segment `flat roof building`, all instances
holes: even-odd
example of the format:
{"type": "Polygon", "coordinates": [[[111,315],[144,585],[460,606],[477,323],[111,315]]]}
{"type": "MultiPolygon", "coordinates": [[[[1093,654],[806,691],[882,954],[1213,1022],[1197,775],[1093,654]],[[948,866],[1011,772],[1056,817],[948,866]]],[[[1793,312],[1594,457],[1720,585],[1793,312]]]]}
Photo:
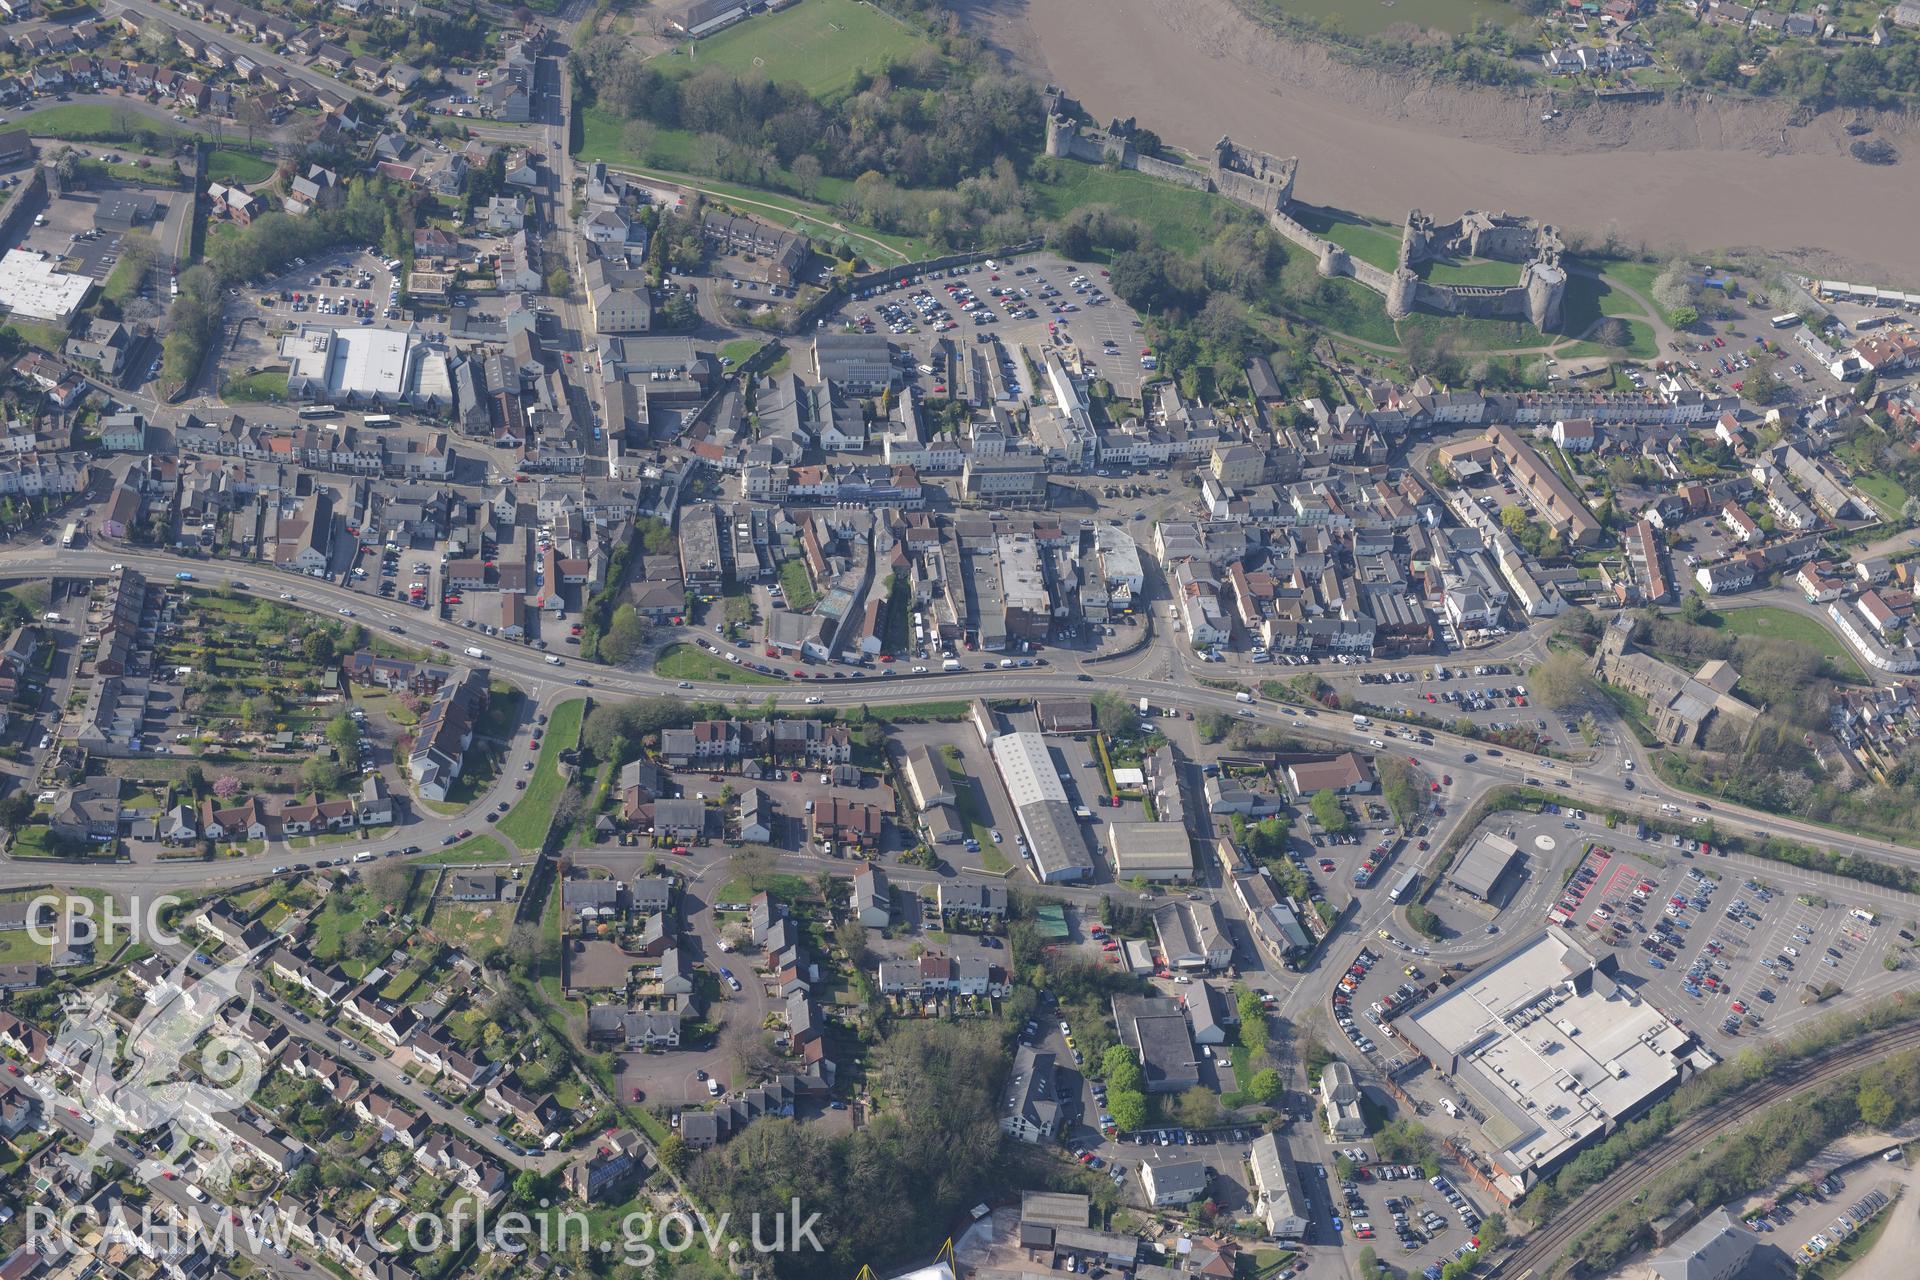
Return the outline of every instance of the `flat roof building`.
{"type": "Polygon", "coordinates": [[[1522,857],[1519,847],[1511,840],[1496,833],[1486,832],[1479,836],[1449,874],[1449,878],[1457,888],[1483,901],[1496,902],[1510,873],[1520,865],[1522,857]]]}
{"type": "Polygon", "coordinates": [[[1515,1199],[1590,1142],[1600,1140],[1716,1059],[1631,987],[1615,982],[1613,955],[1595,956],[1563,929],[1552,927],[1396,1024],[1401,1032],[1485,1117],[1481,1124],[1497,1178],[1515,1199]]]}
{"type": "Polygon", "coordinates": [[[1108,851],[1114,862],[1116,880],[1128,880],[1137,876],[1151,881],[1185,881],[1193,878],[1194,868],[1190,839],[1184,825],[1168,822],[1127,822],[1108,824],[1105,829],[1108,851]]]}
{"type": "Polygon", "coordinates": [[[0,304],[10,313],[31,319],[65,324],[85,302],[95,284],[89,277],[57,270],[54,259],[35,251],[17,248],[8,251],[0,261],[0,304]]]}
{"type": "Polygon", "coordinates": [[[1199,1084],[1198,1055],[1191,1038],[1188,1021],[1179,1003],[1171,998],[1122,995],[1113,997],[1112,1006],[1119,1040],[1137,1056],[1143,1070],[1145,1093],[1178,1093],[1199,1084]]]}
{"type": "Polygon", "coordinates": [[[453,383],[444,351],[429,344],[426,335],[413,329],[353,328],[304,325],[281,339],[280,353],[288,362],[289,395],[300,399],[391,404],[398,402],[451,403],[453,383]]]}

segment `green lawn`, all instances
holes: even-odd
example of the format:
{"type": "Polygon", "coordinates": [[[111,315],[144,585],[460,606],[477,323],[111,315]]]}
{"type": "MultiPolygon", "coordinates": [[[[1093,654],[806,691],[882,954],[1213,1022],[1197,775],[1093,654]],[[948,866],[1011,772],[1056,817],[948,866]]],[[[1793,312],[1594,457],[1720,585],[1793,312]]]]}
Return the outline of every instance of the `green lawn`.
{"type": "Polygon", "coordinates": [[[1511,286],[1518,282],[1522,268],[1517,264],[1488,259],[1468,258],[1431,260],[1417,269],[1423,278],[1435,284],[1483,285],[1502,287],[1511,286]]]}
{"type": "Polygon", "coordinates": [[[477,834],[472,837],[441,850],[421,856],[417,861],[430,864],[459,865],[510,861],[514,855],[503,843],[489,835],[477,834]]]}
{"type": "Polygon", "coordinates": [[[1603,271],[1605,277],[1632,289],[1660,312],[1660,318],[1671,326],[1671,314],[1655,299],[1653,288],[1655,279],[1661,274],[1663,267],[1660,263],[1632,261],[1616,261],[1605,264],[1603,271]]]}
{"type": "Polygon", "coordinates": [[[71,103],[52,106],[23,115],[19,123],[36,136],[78,140],[130,138],[140,131],[162,134],[175,134],[187,132],[181,125],[129,111],[123,112],[111,105],[71,103]]]}
{"type": "Polygon", "coordinates": [[[720,347],[718,354],[732,365],[736,366],[751,358],[765,344],[762,339],[749,337],[729,341],[720,347]]]}
{"type": "Polygon", "coordinates": [[[104,282],[103,289],[105,296],[117,303],[124,303],[136,293],[141,282],[142,273],[132,258],[126,258],[116,264],[104,282]]]}
{"type": "Polygon", "coordinates": [[[673,644],[664,649],[655,664],[655,674],[663,677],[701,682],[728,683],[748,685],[777,685],[785,682],[777,678],[742,669],[690,644],[673,644]]]}
{"type": "Polygon", "coordinates": [[[263,182],[272,177],[275,167],[268,161],[256,155],[222,148],[209,153],[207,169],[209,180],[224,183],[250,185],[263,182]]]}
{"type": "Polygon", "coordinates": [[[1348,251],[1350,256],[1390,272],[1397,269],[1402,232],[1400,227],[1336,209],[1297,205],[1292,210],[1294,218],[1310,230],[1332,241],[1348,251]]]}
{"type": "Polygon", "coordinates": [[[1842,640],[1819,621],[1801,613],[1771,606],[1722,607],[1710,616],[1709,625],[1737,636],[1781,639],[1820,653],[1842,678],[1864,681],[1866,677],[1842,640]]]}
{"type": "Polygon", "coordinates": [[[1603,317],[1617,317],[1627,321],[1632,336],[1626,348],[1613,348],[1589,342],[1579,342],[1573,349],[1561,351],[1562,356],[1597,354],[1615,356],[1625,354],[1638,359],[1650,359],[1659,353],[1647,312],[1630,297],[1614,288],[1605,278],[1574,272],[1569,277],[1563,310],[1562,332],[1575,337],[1582,337],[1591,326],[1603,317]]]}
{"type": "Polygon", "coordinates": [[[1898,517],[1908,496],[1897,481],[1883,473],[1868,471],[1853,474],[1853,484],[1871,500],[1883,518],[1890,519],[1898,517]]]}
{"type": "Polygon", "coordinates": [[[337,961],[350,950],[349,941],[364,929],[368,920],[382,907],[370,892],[357,888],[335,892],[328,896],[325,907],[314,914],[311,948],[314,957],[322,963],[337,961]],[[342,908],[335,908],[335,902],[343,904],[342,908]]]}
{"type": "Polygon", "coordinates": [[[797,611],[804,611],[812,608],[818,602],[818,595],[812,584],[804,561],[797,557],[788,560],[781,565],[779,579],[790,608],[797,611]]]}
{"type": "Polygon", "coordinates": [[[435,934],[471,955],[484,951],[492,943],[504,943],[513,922],[514,910],[512,903],[485,904],[445,903],[436,905],[430,927],[435,934]]]}
{"type": "Polygon", "coordinates": [[[230,403],[254,403],[285,400],[288,394],[288,373],[283,370],[269,370],[246,376],[238,376],[228,379],[221,387],[221,398],[230,403]]]}
{"type": "Polygon", "coordinates": [[[670,75],[716,65],[742,75],[763,74],[776,81],[797,84],[815,97],[832,98],[848,92],[863,73],[871,74],[909,58],[928,46],[917,32],[873,6],[853,0],[806,0],[782,12],[751,18],[713,36],[689,43],[655,60],[655,65],[670,75]]]}
{"type": "Polygon", "coordinates": [[[1029,183],[1037,212],[1048,218],[1058,218],[1076,208],[1095,204],[1104,205],[1151,228],[1158,243],[1185,256],[1195,254],[1214,237],[1213,212],[1222,198],[1130,170],[1112,170],[1075,161],[1059,161],[1054,165],[1057,176],[1052,180],[1029,183]]]}
{"type": "Polygon", "coordinates": [[[535,771],[526,791],[510,812],[498,823],[498,833],[527,852],[538,852],[551,828],[554,807],[564,788],[558,761],[559,753],[577,746],[586,705],[585,699],[575,699],[561,704],[552,712],[535,771]]]}

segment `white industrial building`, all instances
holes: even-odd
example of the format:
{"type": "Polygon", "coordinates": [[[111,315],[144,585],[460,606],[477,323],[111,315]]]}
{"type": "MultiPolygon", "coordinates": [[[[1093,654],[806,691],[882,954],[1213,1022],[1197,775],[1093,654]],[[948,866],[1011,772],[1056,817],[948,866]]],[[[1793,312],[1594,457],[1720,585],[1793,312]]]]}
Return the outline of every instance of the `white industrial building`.
{"type": "Polygon", "coordinates": [[[1063,788],[1044,737],[1036,731],[1005,734],[993,739],[990,749],[1028,845],[1036,877],[1046,884],[1091,879],[1093,864],[1087,842],[1063,788]]]}
{"type": "Polygon", "coordinates": [[[1479,1114],[1496,1176],[1515,1199],[1590,1142],[1600,1140],[1640,1114],[1684,1080],[1717,1060],[1631,987],[1615,982],[1613,955],[1595,956],[1564,930],[1551,926],[1545,933],[1395,1025],[1479,1114]]]}
{"type": "Polygon", "coordinates": [[[279,352],[288,362],[289,394],[295,398],[347,404],[410,404],[420,406],[446,405],[452,401],[452,382],[446,352],[418,330],[377,327],[330,327],[308,324],[283,338],[279,352]]]}
{"type": "Polygon", "coordinates": [[[55,259],[36,251],[18,248],[7,251],[0,261],[0,304],[9,313],[34,320],[66,324],[87,299],[94,282],[88,277],[55,269],[55,259]]]}

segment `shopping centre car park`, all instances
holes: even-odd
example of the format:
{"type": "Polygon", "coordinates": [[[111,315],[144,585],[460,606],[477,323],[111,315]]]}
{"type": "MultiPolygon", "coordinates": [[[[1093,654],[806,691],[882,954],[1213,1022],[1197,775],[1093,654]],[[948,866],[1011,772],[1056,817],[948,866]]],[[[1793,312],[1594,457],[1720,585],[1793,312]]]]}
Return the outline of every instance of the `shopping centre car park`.
{"type": "Polygon", "coordinates": [[[1794,890],[1789,878],[1773,872],[1752,878],[1693,839],[1650,830],[1644,837],[1625,827],[1616,833],[1611,854],[1602,846],[1591,849],[1565,888],[1578,906],[1559,901],[1576,933],[1596,940],[1613,933],[1621,942],[1614,950],[1623,978],[1637,980],[1659,1007],[1722,1054],[1737,1049],[1739,1038],[1802,1008],[1801,993],[1832,981],[1844,991],[1882,971],[1881,955],[1895,929],[1884,921],[1872,927],[1848,914],[1857,904],[1808,905],[1800,897],[1822,900],[1812,889],[1794,890]]]}

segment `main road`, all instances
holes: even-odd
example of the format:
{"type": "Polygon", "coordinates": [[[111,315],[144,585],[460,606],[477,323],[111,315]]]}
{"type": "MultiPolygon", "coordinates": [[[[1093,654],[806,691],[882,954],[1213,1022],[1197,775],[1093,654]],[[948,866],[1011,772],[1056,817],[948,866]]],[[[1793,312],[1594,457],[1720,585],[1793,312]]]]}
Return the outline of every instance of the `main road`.
{"type": "MultiPolygon", "coordinates": [[[[1667,804],[1692,812],[1693,796],[1670,789],[1654,776],[1638,746],[1626,746],[1641,766],[1629,791],[1628,773],[1511,750],[1492,758],[1484,744],[1435,729],[1431,745],[1406,744],[1426,773],[1456,778],[1446,797],[1457,810],[1492,786],[1534,779],[1576,805],[1654,816],[1667,804]]],[[[203,588],[244,580],[249,591],[270,600],[284,588],[299,588],[293,605],[324,613],[348,606],[363,614],[370,606],[366,596],[327,582],[285,574],[266,565],[184,559],[145,548],[63,551],[51,547],[14,545],[0,550],[0,577],[106,576],[114,563],[130,564],[162,582],[180,570],[192,571],[203,588]]],[[[948,675],[835,681],[754,688],[753,697],[770,696],[783,708],[799,712],[808,698],[828,708],[979,697],[1088,695],[1094,692],[1077,674],[1049,667],[1018,671],[980,670],[948,675]]],[[[1233,693],[1197,685],[1182,663],[1166,669],[1139,662],[1151,675],[1101,670],[1096,689],[1199,710],[1238,715],[1336,745],[1367,750],[1381,729],[1353,725],[1348,716],[1238,702],[1233,693]]],[[[591,666],[567,658],[558,666],[530,647],[492,641],[486,665],[527,693],[530,707],[546,707],[580,693],[583,681],[598,698],[661,695],[732,700],[742,695],[739,686],[696,683],[687,691],[663,676],[591,666]]],[[[1783,834],[1842,852],[1920,868],[1920,851],[1728,804],[1716,803],[1712,816],[1718,827],[1744,836],[1783,834]]],[[[103,886],[230,883],[257,875],[278,855],[265,854],[216,864],[88,866],[87,877],[103,886]]],[[[442,641],[455,652],[474,642],[473,633],[435,616],[395,607],[388,628],[412,644],[442,641]]],[[[425,840],[460,818],[413,824],[370,846],[380,853],[425,840]]],[[[46,862],[22,862],[0,867],[0,885],[47,878],[46,862]]],[[[381,628],[378,618],[356,619],[381,628]]]]}

